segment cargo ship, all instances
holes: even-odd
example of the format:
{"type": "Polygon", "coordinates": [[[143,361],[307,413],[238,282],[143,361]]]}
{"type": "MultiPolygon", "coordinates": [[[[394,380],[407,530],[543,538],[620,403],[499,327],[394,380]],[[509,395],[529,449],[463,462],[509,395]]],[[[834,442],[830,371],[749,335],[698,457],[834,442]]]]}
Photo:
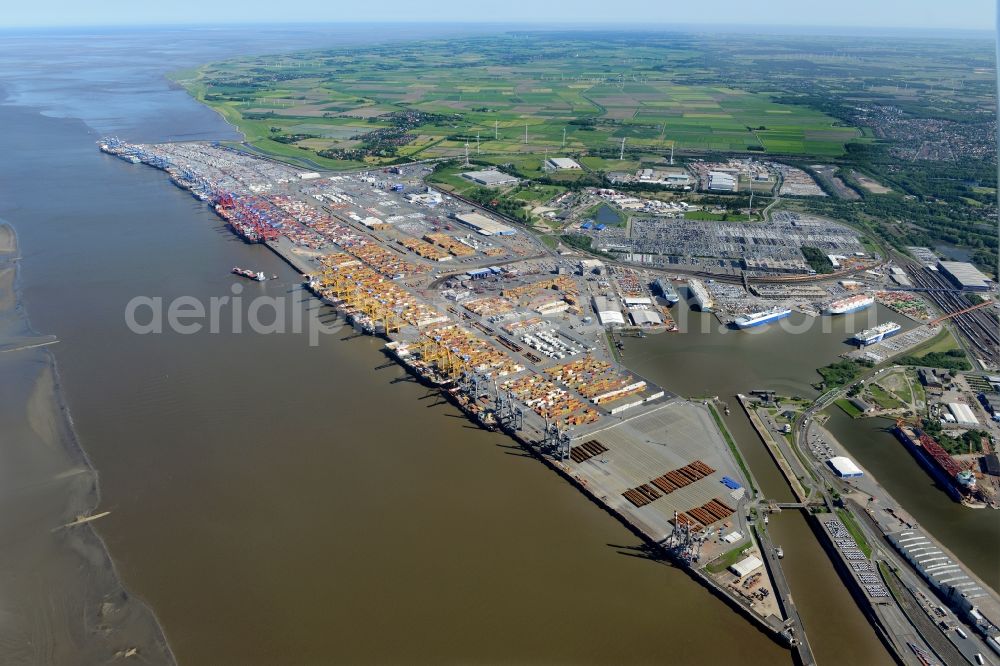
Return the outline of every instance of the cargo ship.
{"type": "Polygon", "coordinates": [[[791,309],[775,308],[770,310],[749,314],[735,319],[733,323],[737,328],[742,329],[750,328],[771,323],[788,317],[791,313],[791,309]]]}
{"type": "Polygon", "coordinates": [[[676,290],[668,279],[664,278],[658,278],[653,284],[655,291],[659,292],[664,299],[671,306],[679,302],[680,298],[676,290]]]}
{"type": "Polygon", "coordinates": [[[688,287],[692,298],[692,305],[697,309],[704,312],[712,312],[714,305],[714,300],[703,283],[699,280],[695,279],[691,279],[688,283],[688,287]]]}
{"type": "Polygon", "coordinates": [[[245,277],[249,279],[261,282],[267,279],[266,275],[260,271],[254,271],[238,267],[234,267],[231,273],[245,277]]]}
{"type": "Polygon", "coordinates": [[[321,300],[324,304],[339,308],[345,304],[343,300],[334,296],[332,290],[328,289],[324,283],[317,279],[307,278],[305,282],[306,288],[308,290],[321,300]]]}
{"type": "Polygon", "coordinates": [[[825,314],[834,315],[847,314],[860,311],[866,309],[875,303],[874,298],[866,295],[856,295],[845,298],[836,300],[829,303],[824,310],[825,314]]]}
{"type": "Polygon", "coordinates": [[[878,343],[900,331],[902,327],[898,323],[892,322],[887,322],[859,332],[852,339],[862,346],[878,343]]]}
{"type": "Polygon", "coordinates": [[[920,463],[954,500],[972,508],[981,508],[986,505],[975,497],[976,491],[975,476],[960,467],[957,461],[933,438],[916,428],[906,425],[903,421],[898,421],[894,430],[897,437],[920,463]]]}
{"type": "Polygon", "coordinates": [[[214,211],[226,221],[231,230],[248,243],[259,243],[276,240],[279,234],[270,221],[265,203],[255,197],[238,198],[229,193],[217,196],[214,211]]]}

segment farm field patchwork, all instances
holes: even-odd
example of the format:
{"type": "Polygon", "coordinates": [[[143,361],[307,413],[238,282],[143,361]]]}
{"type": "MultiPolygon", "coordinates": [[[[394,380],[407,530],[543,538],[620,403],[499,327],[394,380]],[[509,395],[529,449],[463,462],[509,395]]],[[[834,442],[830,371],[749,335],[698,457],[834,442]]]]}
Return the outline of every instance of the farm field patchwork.
{"type": "Polygon", "coordinates": [[[826,156],[842,155],[846,143],[862,137],[858,129],[838,125],[832,117],[804,106],[778,103],[779,91],[750,92],[733,86],[681,82],[678,73],[692,55],[689,48],[668,37],[652,37],[635,46],[608,34],[596,45],[577,36],[519,35],[512,33],[489,39],[477,38],[235,59],[176,74],[175,79],[193,94],[239,126],[252,146],[280,157],[305,159],[329,167],[464,154],[467,142],[473,155],[518,155],[557,152],[617,158],[624,138],[628,152],[678,150],[826,156]]]}

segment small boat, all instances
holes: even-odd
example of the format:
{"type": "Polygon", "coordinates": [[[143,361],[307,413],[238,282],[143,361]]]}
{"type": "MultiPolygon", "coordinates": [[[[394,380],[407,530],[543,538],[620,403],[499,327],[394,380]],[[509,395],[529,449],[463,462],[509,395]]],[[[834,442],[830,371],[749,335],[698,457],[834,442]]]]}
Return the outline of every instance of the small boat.
{"type": "Polygon", "coordinates": [[[266,275],[260,271],[254,271],[238,267],[234,267],[231,273],[253,280],[261,282],[267,280],[266,275]]]}
{"type": "Polygon", "coordinates": [[[777,546],[775,549],[775,553],[778,558],[781,559],[785,556],[784,555],[783,549],[781,546],[777,546]]]}

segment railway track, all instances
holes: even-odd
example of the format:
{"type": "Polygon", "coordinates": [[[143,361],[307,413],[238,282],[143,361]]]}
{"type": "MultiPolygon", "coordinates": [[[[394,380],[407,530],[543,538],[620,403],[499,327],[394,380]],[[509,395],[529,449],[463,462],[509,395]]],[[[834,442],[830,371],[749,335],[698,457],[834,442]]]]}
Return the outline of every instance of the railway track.
{"type": "MultiPolygon", "coordinates": [[[[1000,359],[1000,334],[997,323],[986,308],[957,314],[951,319],[970,347],[975,349],[980,358],[996,365],[1000,359]]],[[[947,278],[937,272],[929,271],[909,260],[901,260],[915,286],[927,290],[923,293],[931,300],[947,315],[953,314],[968,309],[970,304],[960,292],[956,292],[947,278]]]]}

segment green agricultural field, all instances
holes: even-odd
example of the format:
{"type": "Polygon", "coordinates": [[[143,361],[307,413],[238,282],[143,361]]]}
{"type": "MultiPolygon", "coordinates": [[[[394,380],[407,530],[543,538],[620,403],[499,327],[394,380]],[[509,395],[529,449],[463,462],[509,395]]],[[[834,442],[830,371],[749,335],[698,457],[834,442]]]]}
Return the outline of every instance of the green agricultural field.
{"type": "Polygon", "coordinates": [[[397,160],[463,155],[467,146],[477,158],[534,156],[540,169],[543,154],[573,154],[599,160],[584,164],[589,168],[622,168],[638,154],[668,150],[766,153],[823,157],[843,155],[845,144],[862,136],[858,129],[839,125],[832,117],[804,106],[778,103],[779,92],[745,90],[729,85],[689,82],[691,52],[669,37],[649,35],[636,45],[610,33],[603,37],[509,33],[497,36],[242,58],[175,73],[174,79],[241,129],[250,145],[281,158],[307,158],[324,167],[339,162],[382,164],[397,160]],[[630,160],[618,161],[623,139],[630,160]]]}
{"type": "MultiPolygon", "coordinates": [[[[515,30],[489,35],[371,45],[272,55],[247,56],[172,73],[172,78],[241,129],[252,149],[304,166],[340,169],[465,155],[481,163],[510,164],[524,177],[569,186],[600,183],[605,173],[660,165],[672,149],[680,162],[743,155],[775,158],[810,170],[814,164],[830,165],[834,173],[867,175],[890,191],[877,194],[863,188],[803,200],[792,205],[853,224],[883,244],[899,248],[941,242],[969,249],[972,261],[989,274],[996,271],[998,242],[996,237],[995,56],[992,40],[979,38],[926,40],[906,37],[751,35],[674,31],[627,32],[593,29],[586,31],[515,30]],[[539,168],[545,156],[574,156],[585,167],[582,172],[545,174],[539,168]]],[[[758,195],[772,194],[773,182],[754,184],[758,195]]]]}

